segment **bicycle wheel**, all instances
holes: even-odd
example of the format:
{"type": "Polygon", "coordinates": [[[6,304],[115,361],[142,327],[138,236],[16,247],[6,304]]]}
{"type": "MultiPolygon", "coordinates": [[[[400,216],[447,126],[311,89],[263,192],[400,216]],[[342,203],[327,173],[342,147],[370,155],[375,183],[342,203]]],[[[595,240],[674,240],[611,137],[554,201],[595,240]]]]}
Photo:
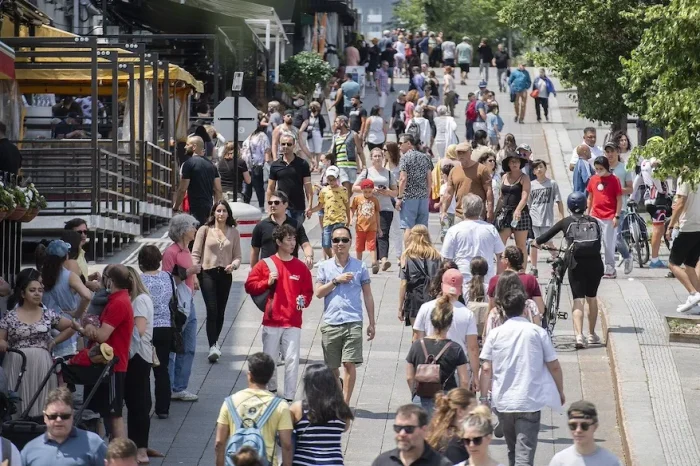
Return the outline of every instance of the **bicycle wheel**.
{"type": "Polygon", "coordinates": [[[558,287],[555,279],[553,277],[548,284],[546,290],[545,313],[547,316],[548,326],[547,330],[552,337],[554,329],[558,316],[558,287]]]}
{"type": "Polygon", "coordinates": [[[640,267],[643,267],[644,263],[642,255],[642,236],[637,217],[634,217],[629,225],[630,237],[637,261],[640,267]]]}

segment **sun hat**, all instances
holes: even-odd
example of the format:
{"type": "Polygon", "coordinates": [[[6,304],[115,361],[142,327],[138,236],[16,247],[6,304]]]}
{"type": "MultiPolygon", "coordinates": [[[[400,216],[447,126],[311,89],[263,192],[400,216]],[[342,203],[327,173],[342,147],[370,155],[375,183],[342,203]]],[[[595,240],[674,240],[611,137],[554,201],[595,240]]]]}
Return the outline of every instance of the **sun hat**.
{"type": "Polygon", "coordinates": [[[442,293],[445,294],[459,296],[462,291],[463,277],[461,273],[458,269],[449,269],[443,274],[442,281],[442,293]]]}
{"type": "Polygon", "coordinates": [[[509,160],[513,158],[519,159],[520,163],[520,168],[522,169],[528,162],[526,158],[522,157],[516,153],[509,153],[502,161],[502,166],[503,172],[509,173],[508,172],[510,171],[509,166],[509,160]]]}

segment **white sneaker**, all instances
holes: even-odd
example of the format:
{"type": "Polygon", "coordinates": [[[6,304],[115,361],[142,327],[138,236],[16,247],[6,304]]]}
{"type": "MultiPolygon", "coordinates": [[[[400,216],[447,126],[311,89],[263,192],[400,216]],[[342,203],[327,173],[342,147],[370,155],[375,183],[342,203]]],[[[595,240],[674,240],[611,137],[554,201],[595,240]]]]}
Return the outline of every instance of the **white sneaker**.
{"type": "Polygon", "coordinates": [[[600,337],[597,334],[593,333],[588,335],[587,340],[588,345],[599,344],[601,343],[600,337]]]}
{"type": "Polygon", "coordinates": [[[586,348],[587,344],[586,345],[586,340],[584,339],[583,334],[578,334],[580,335],[576,335],[575,346],[576,349],[581,349],[586,348]]]}
{"type": "Polygon", "coordinates": [[[173,392],[171,395],[171,400],[188,401],[196,401],[198,400],[198,396],[189,392],[185,390],[178,392],[173,392]]]}
{"type": "Polygon", "coordinates": [[[215,343],[215,344],[211,346],[209,351],[208,358],[209,362],[212,363],[217,362],[221,355],[221,352],[219,348],[217,343],[215,343]]]}
{"type": "Polygon", "coordinates": [[[634,262],[631,256],[629,257],[623,261],[624,265],[624,273],[629,275],[632,271],[634,267],[634,262]]]}
{"type": "Polygon", "coordinates": [[[696,292],[688,296],[688,297],[685,303],[677,307],[677,312],[686,312],[692,308],[696,305],[700,303],[700,293],[696,292]]]}

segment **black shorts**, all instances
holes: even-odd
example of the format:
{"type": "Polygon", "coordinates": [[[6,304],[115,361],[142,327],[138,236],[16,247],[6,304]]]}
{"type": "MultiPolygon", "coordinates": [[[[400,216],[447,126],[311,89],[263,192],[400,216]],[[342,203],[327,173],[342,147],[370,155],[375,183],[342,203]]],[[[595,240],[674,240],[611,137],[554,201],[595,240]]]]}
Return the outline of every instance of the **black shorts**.
{"type": "MultiPolygon", "coordinates": [[[[126,372],[114,372],[110,377],[112,383],[102,383],[97,390],[94,397],[88,406],[92,410],[99,413],[103,418],[116,417],[122,417],[122,410],[124,403],[124,395],[126,372]]],[[[86,385],[85,390],[86,395],[94,387],[86,385]]]]}
{"type": "Polygon", "coordinates": [[[647,204],[646,209],[650,216],[652,220],[652,224],[664,224],[667,218],[670,218],[672,214],[672,210],[671,205],[659,204],[647,204]]]}
{"type": "Polygon", "coordinates": [[[470,69],[470,64],[468,63],[460,63],[459,66],[461,71],[467,73],[469,73],[470,69]]]}
{"type": "Polygon", "coordinates": [[[371,143],[367,143],[369,151],[371,152],[373,149],[378,148],[382,148],[384,145],[384,143],[375,144],[371,143]]]}
{"type": "Polygon", "coordinates": [[[444,59],[444,64],[445,66],[449,66],[454,67],[455,61],[455,59],[444,59]]]}
{"type": "Polygon", "coordinates": [[[588,258],[575,258],[576,263],[574,267],[569,266],[568,271],[568,275],[573,299],[589,298],[596,297],[599,286],[604,273],[604,266],[600,257],[592,257],[588,258]]]}
{"type": "Polygon", "coordinates": [[[684,264],[689,267],[695,267],[700,257],[700,232],[680,232],[679,234],[673,242],[670,253],[669,262],[674,265],[679,266],[684,264]]]}

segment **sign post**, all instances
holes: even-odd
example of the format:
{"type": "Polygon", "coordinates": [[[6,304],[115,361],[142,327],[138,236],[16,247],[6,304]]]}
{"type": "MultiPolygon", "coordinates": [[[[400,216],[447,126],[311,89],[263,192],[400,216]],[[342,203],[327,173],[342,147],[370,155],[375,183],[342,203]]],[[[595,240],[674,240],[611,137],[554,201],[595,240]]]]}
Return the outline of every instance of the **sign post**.
{"type": "MultiPolygon", "coordinates": [[[[245,139],[254,131],[257,126],[257,109],[249,102],[247,98],[240,96],[243,83],[243,72],[235,72],[232,87],[232,92],[233,96],[225,99],[217,106],[214,112],[214,123],[217,131],[234,144],[234,186],[238,185],[238,161],[240,156],[239,143],[241,138],[245,139]]],[[[238,194],[237,189],[234,189],[234,202],[238,201],[238,194]]]]}

